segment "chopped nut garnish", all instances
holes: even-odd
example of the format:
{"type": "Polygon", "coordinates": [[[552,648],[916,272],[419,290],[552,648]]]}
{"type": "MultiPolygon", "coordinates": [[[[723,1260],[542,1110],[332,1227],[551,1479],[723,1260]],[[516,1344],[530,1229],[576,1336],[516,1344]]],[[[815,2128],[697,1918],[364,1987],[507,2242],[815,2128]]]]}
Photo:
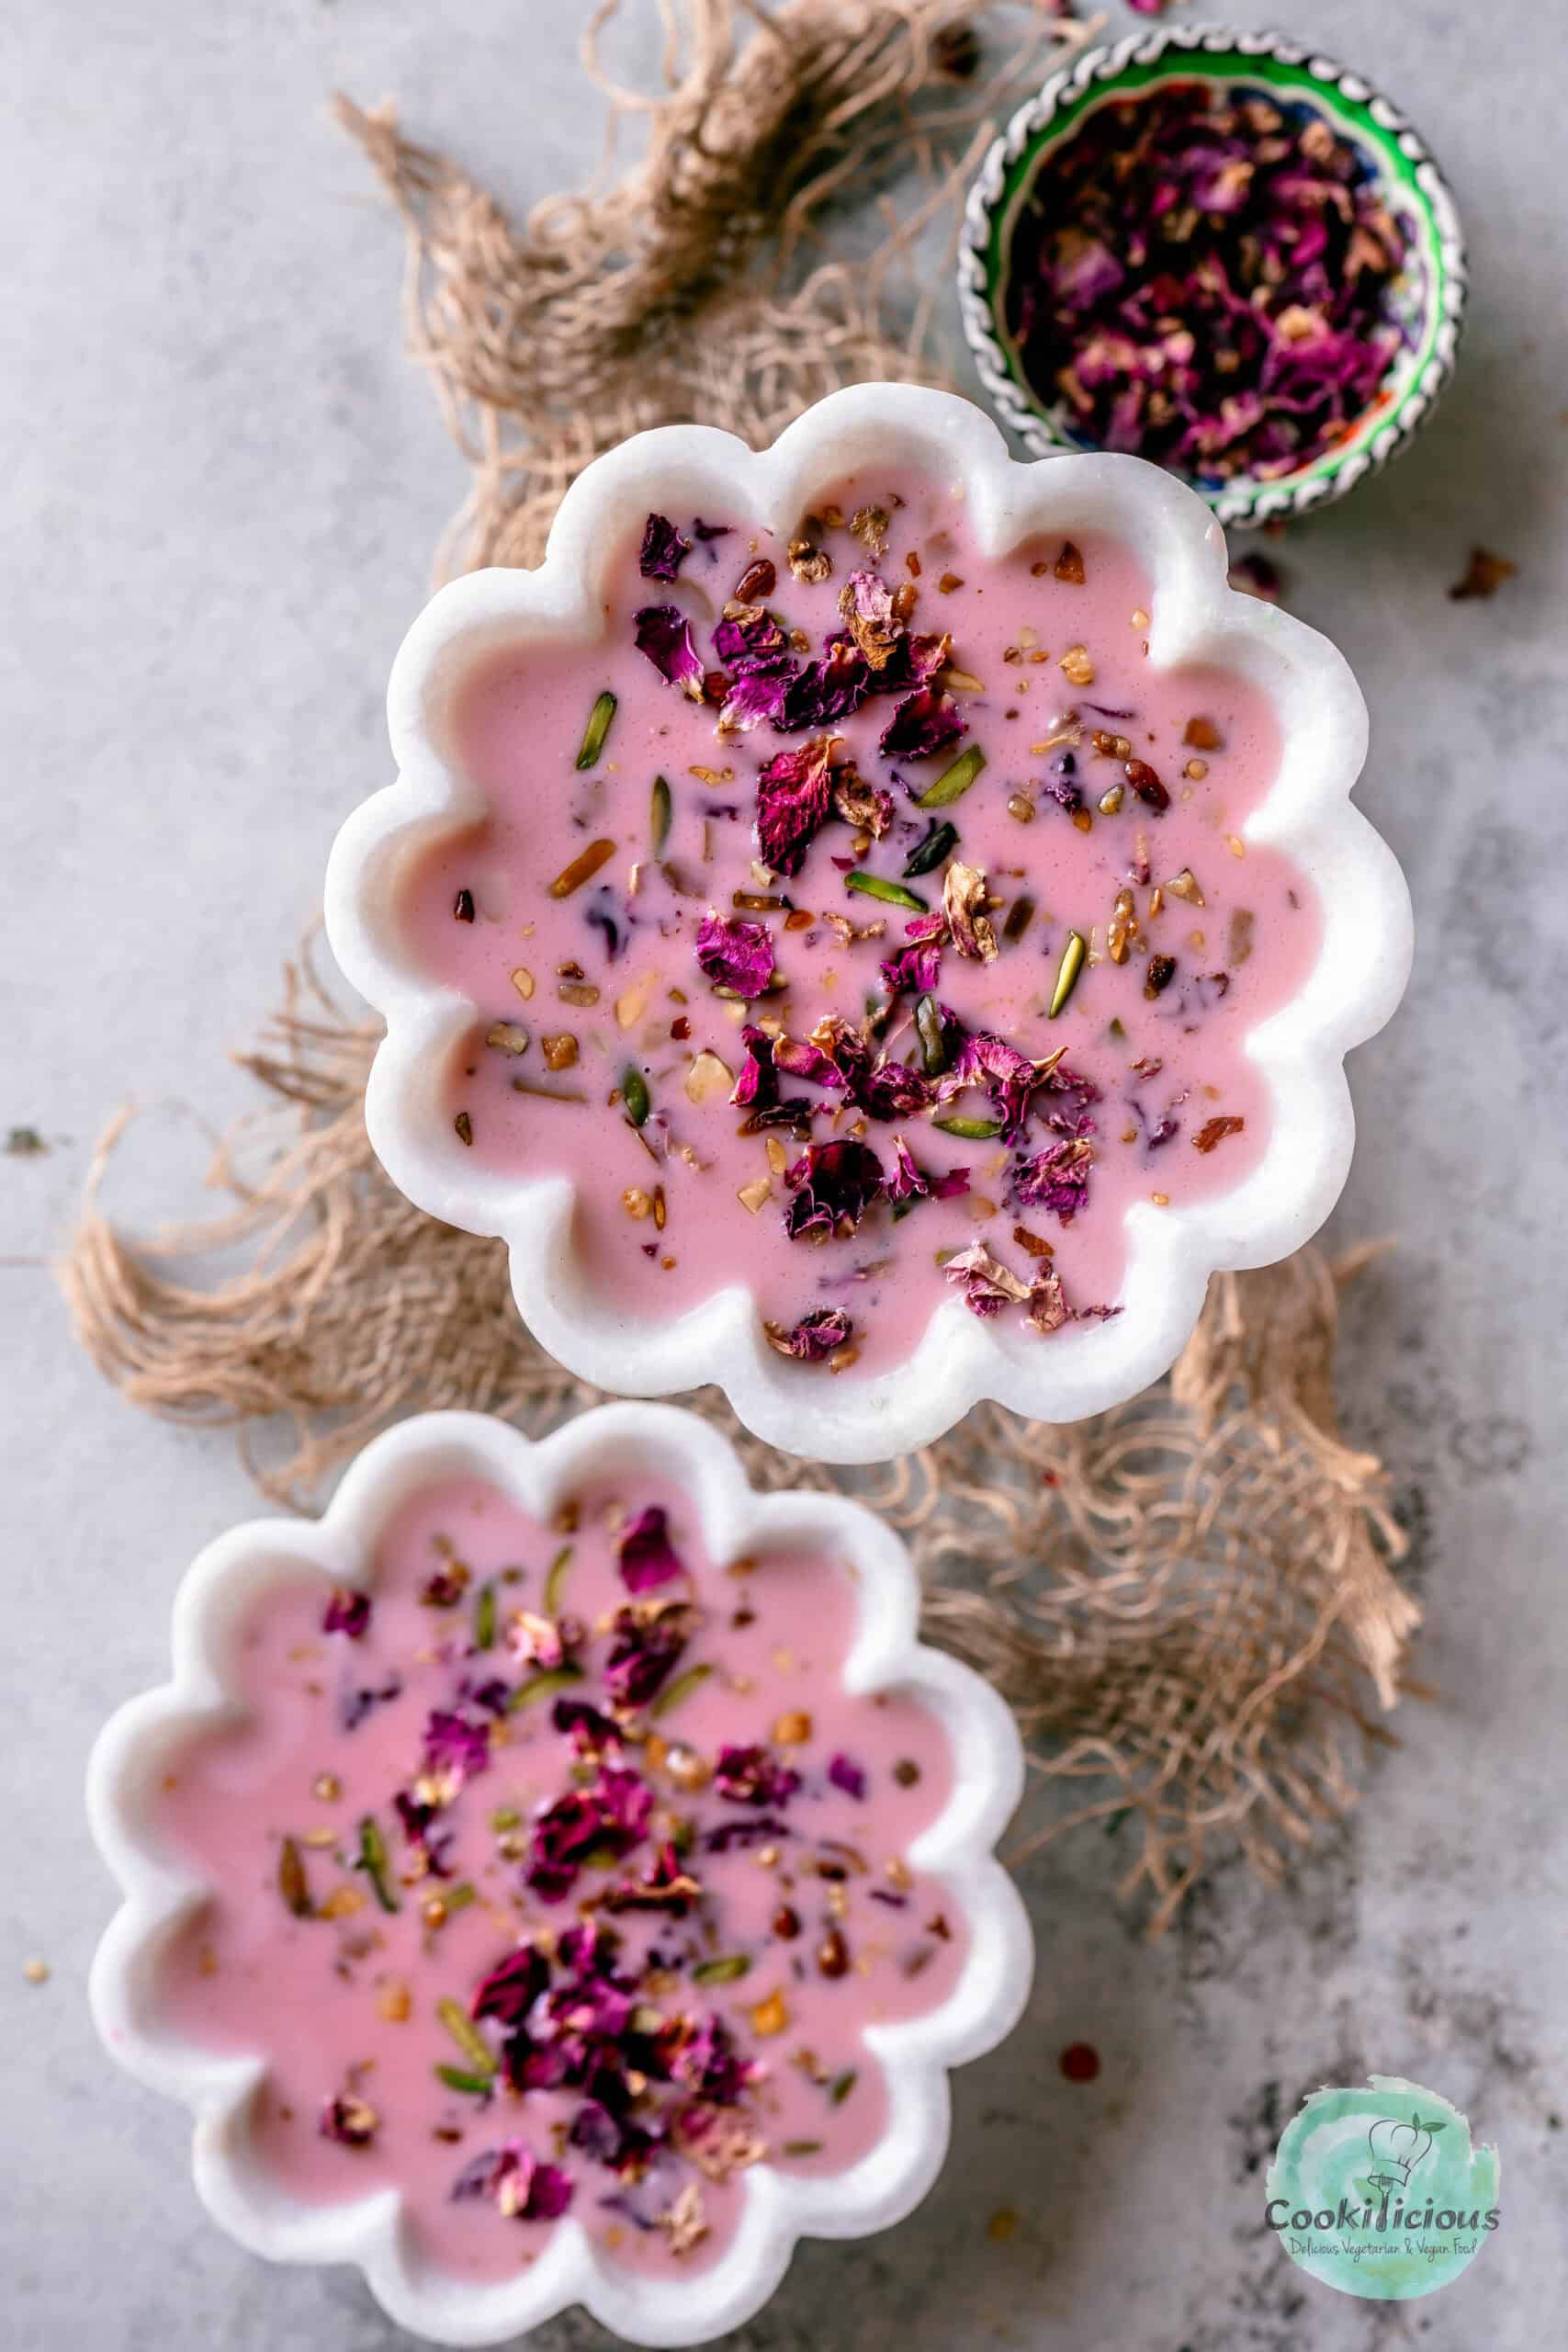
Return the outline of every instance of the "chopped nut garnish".
{"type": "Polygon", "coordinates": [[[1122,887],[1115,894],[1113,910],[1107,928],[1107,948],[1112,962],[1120,966],[1127,961],[1132,941],[1136,935],[1138,927],[1132,890],[1122,887]]]}
{"type": "Polygon", "coordinates": [[[772,1196],[773,1189],[771,1182],[767,1177],[761,1177],[739,1187],[737,1196],[752,1215],[757,1215],[772,1196]]]}
{"type": "Polygon", "coordinates": [[[554,1035],[546,1035],[542,1040],[542,1048],[547,1067],[551,1072],[558,1072],[576,1065],[579,1057],[578,1040],[572,1033],[560,1033],[554,1035]]]}
{"type": "Polygon", "coordinates": [[[810,1714],[802,1711],[792,1711],[779,1716],[773,1726],[772,1735],[776,1745],[783,1746],[799,1746],[810,1740],[814,1724],[810,1714]]]}
{"type": "Polygon", "coordinates": [[[831,572],[831,560],[826,552],[814,547],[807,538],[796,538],[789,543],[787,552],[789,567],[794,577],[804,584],[814,585],[826,581],[831,572]]]}
{"type": "Polygon", "coordinates": [[[868,504],[856,510],[851,519],[849,526],[852,536],[857,538],[878,559],[886,552],[891,518],[886,510],[878,506],[868,504]]]}
{"type": "Polygon", "coordinates": [[[379,1987],[377,1997],[378,2014],[389,2022],[402,2022],[407,2020],[412,2012],[412,1996],[408,1985],[400,1980],[395,1979],[379,1987]]]}
{"type": "Polygon", "coordinates": [[[1120,811],[1124,797],[1124,787],[1122,784],[1117,783],[1109,787],[1097,803],[1100,812],[1110,815],[1120,811]]]}
{"type": "Polygon", "coordinates": [[[624,1190],[621,1197],[623,1209],[633,1219],[638,1221],[644,1220],[650,1215],[653,1205],[651,1196],[640,1188],[634,1187],[624,1190]]]}
{"type": "Polygon", "coordinates": [[[497,1021],[486,1033],[485,1045],[513,1057],[519,1057],[527,1051],[530,1042],[530,1033],[521,1024],[497,1021]]]}
{"type": "Polygon", "coordinates": [[[1201,908],[1206,905],[1204,895],[1190,867],[1183,867],[1161,886],[1167,894],[1201,908]]]}
{"type": "Polygon", "coordinates": [[[1087,687],[1094,683],[1095,675],[1094,666],[1086,648],[1080,644],[1069,648],[1059,660],[1058,665],[1070,683],[1077,686],[1087,687]]]}
{"type": "Polygon", "coordinates": [[[1053,567],[1053,574],[1056,581],[1069,584],[1084,584],[1086,578],[1084,560],[1078,548],[1070,541],[1066,541],[1053,567]]]}
{"type": "Polygon", "coordinates": [[[786,2030],[791,2021],[788,2008],[783,1990],[779,1989],[750,2007],[749,2014],[751,2029],[761,2038],[772,2038],[786,2030]]]}
{"type": "Polygon", "coordinates": [[[1008,813],[1017,822],[1025,824],[1032,821],[1036,813],[1035,803],[1023,792],[1016,792],[1009,796],[1006,804],[1008,813]]]}
{"type": "Polygon", "coordinates": [[[26,1981],[37,1986],[50,1980],[51,1972],[48,1963],[39,1958],[31,1958],[24,1962],[22,1972],[26,1981]]]}
{"type": "Polygon", "coordinates": [[[513,969],[510,976],[513,986],[525,1001],[531,1000],[535,994],[536,983],[533,974],[525,967],[519,967],[513,969]]]}
{"type": "Polygon", "coordinates": [[[311,1794],[320,1801],[325,1803],[336,1803],[343,1793],[341,1781],[336,1774],[326,1770],[316,1775],[311,1785],[311,1794]]]}
{"type": "Polygon", "coordinates": [[[693,1104],[699,1104],[720,1093],[728,1094],[734,1082],[733,1073],[720,1058],[709,1050],[704,1049],[694,1057],[683,1082],[684,1092],[693,1104]]]}
{"type": "Polygon", "coordinates": [[[1221,748],[1221,739],[1218,729],[1211,719],[1202,716],[1193,716],[1186,722],[1182,739],[1185,745],[1199,751],[1213,751],[1221,748]]]}
{"type": "Polygon", "coordinates": [[[470,1114],[465,1110],[457,1114],[453,1122],[454,1129],[461,1143],[466,1147],[471,1147],[473,1140],[473,1129],[470,1114]]]}
{"type": "Polygon", "coordinates": [[[1245,1118],[1239,1115],[1219,1115],[1208,1120],[1193,1138],[1196,1150],[1205,1155],[1211,1152],[1228,1136],[1242,1132],[1245,1127],[1245,1118]]]}

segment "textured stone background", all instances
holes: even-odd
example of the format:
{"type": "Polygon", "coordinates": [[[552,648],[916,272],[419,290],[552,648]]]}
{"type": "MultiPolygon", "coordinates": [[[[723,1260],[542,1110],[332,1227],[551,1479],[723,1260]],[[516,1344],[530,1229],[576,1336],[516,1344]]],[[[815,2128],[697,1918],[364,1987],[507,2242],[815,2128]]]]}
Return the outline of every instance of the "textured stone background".
{"type": "MultiPolygon", "coordinates": [[[[1147,1950],[1113,1899],[1117,1849],[1092,1833],[1029,1870],[1041,1968],[1027,2025],[956,2086],[956,2162],[915,2221],[861,2248],[808,2247],[748,2347],[1268,2352],[1560,2343],[1564,1944],[1561,1657],[1564,1012],[1568,1000],[1562,490],[1568,467],[1567,266],[1559,167],[1564,16],[1534,0],[1233,0],[1233,18],[1281,19],[1379,77],[1434,141],[1469,216],[1477,289],[1459,382],[1413,454],[1287,544],[1293,602],[1352,655],[1375,718],[1363,802],[1407,864],[1421,930],[1412,998],[1393,1029],[1354,1060],[1363,1137],[1337,1234],[1402,1239],[1350,1306],[1342,1377],[1349,1426],[1393,1464],[1429,1620],[1416,1668],[1439,1695],[1399,1714],[1400,1747],[1372,1759],[1363,1804],[1280,1895],[1221,1867],[1162,1948],[1147,1950]],[[1260,2227],[1259,2172],[1302,2090],[1371,2069],[1406,2073],[1450,2095],[1504,2154],[1505,2226],[1461,2283],[1429,2303],[1385,2308],[1341,2300],[1298,2276],[1260,2227]],[[1522,567],[1494,604],[1451,605],[1443,594],[1478,537],[1522,567]],[[1055,2053],[1085,2038],[1104,2054],[1092,2088],[1063,2082],[1055,2053]],[[1001,2205],[1022,2218],[1006,2245],[986,2234],[1001,2205]]],[[[10,1823],[0,1915],[2,2339],[17,2352],[381,2350],[399,2340],[355,2278],[266,2271],[206,2223],[187,2183],[183,2118],[108,2071],[89,2034],[82,1987],[110,1895],[80,1818],[83,1759],[104,1713],[163,1668],[168,1595],[193,1549],[252,1504],[230,1442],[150,1426],[116,1402],[73,1351],[50,1275],[100,1121],[129,1092],[148,1109],[112,1196],[124,1214],[166,1214],[197,1199],[206,1144],[187,1101],[226,1116],[246,1099],[223,1060],[269,1000],[342,814],[385,773],[380,685],[462,481],[422,380],[399,356],[399,232],[323,109],[330,90],[397,95],[416,134],[450,147],[517,201],[563,185],[596,152],[597,119],[573,62],[586,0],[62,1],[0,16],[0,191],[8,293],[0,311],[0,660],[6,859],[0,1122],[40,1127],[49,1156],[0,1160],[6,1613],[0,1655],[10,1823]],[[41,1990],[20,1976],[34,1951],[54,1968],[41,1990]]],[[[580,2318],[549,2332],[556,2352],[604,2340],[580,2318]]]]}

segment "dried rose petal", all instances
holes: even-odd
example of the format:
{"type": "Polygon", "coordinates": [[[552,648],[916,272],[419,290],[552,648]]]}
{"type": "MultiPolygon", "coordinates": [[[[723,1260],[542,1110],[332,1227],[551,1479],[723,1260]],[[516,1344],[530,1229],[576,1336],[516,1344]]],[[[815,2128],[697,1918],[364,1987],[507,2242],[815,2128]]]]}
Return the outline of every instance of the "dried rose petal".
{"type": "Polygon", "coordinates": [[[852,642],[840,639],[830,642],[818,660],[804,666],[787,684],[777,723],[782,732],[795,732],[809,728],[822,727],[852,714],[870,691],[872,673],[863,656],[852,642]]]}
{"type": "Polygon", "coordinates": [[[318,2126],[321,2136],[346,2147],[362,2148],[372,2144],[379,2127],[379,2117],[376,2109],[353,2093],[344,2093],[323,2101],[318,2126]]]}
{"type": "Polygon", "coordinates": [[[833,1754],[828,1767],[828,1779],[834,1787],[856,1801],[864,1801],[867,1792],[867,1776],[863,1770],[841,1752],[833,1754]]]}
{"type": "Polygon", "coordinates": [[[793,1240],[818,1233],[826,1237],[838,1232],[852,1232],[883,1189],[883,1171],[874,1152],[857,1139],[846,1138],[808,1146],[806,1154],[786,1171],[785,1180],[794,1195],[785,1211],[785,1230],[793,1240]]]}
{"type": "Polygon", "coordinates": [[[650,512],[648,515],[639,555],[639,571],[644,578],[668,582],[673,581],[685,556],[691,552],[692,543],[683,537],[667,516],[650,512]]]}
{"type": "Polygon", "coordinates": [[[964,1165],[933,1176],[917,1165],[902,1136],[893,1137],[895,1172],[886,1184],[887,1198],[896,1204],[914,1202],[925,1197],[944,1199],[964,1195],[969,1190],[969,1169],[964,1165]]]}
{"type": "Polygon", "coordinates": [[[940,977],[941,949],[947,937],[947,922],[942,913],[913,917],[904,927],[911,944],[880,965],[883,984],[895,995],[901,990],[925,992],[935,989],[940,977]]]}
{"type": "Polygon", "coordinates": [[[645,606],[635,615],[636,643],[667,683],[679,686],[690,698],[700,703],[704,699],[705,672],[694,642],[689,620],[675,605],[645,606]]]}
{"type": "Polygon", "coordinates": [[[628,1590],[639,1594],[685,1573],[684,1564],[669,1541],[667,1513],[662,1507],[655,1505],[645,1508],[625,1531],[618,1547],[618,1561],[621,1577],[628,1590]]]}
{"type": "Polygon", "coordinates": [[[530,1941],[511,1952],[481,1979],[470,2000],[469,2014],[473,2019],[493,2018],[506,2028],[519,2025],[549,1982],[550,1966],[543,1951],[530,1941]]]}
{"type": "Polygon", "coordinates": [[[903,630],[895,612],[892,594],[880,575],[867,569],[851,572],[840,594],[839,607],[857,648],[874,673],[883,671],[903,630]]]}
{"type": "Polygon", "coordinates": [[[852,763],[832,771],[832,804],[835,813],[846,822],[868,832],[875,839],[882,839],[894,820],[894,803],[891,794],[862,778],[852,763]]]}
{"type": "Polygon", "coordinates": [[[720,1748],[713,1783],[716,1794],[731,1802],[758,1805],[783,1804],[800,1786],[800,1774],[793,1769],[779,1763],[765,1747],[727,1745],[720,1748]]]}
{"type": "Polygon", "coordinates": [[[460,2173],[450,2193],[456,2202],[487,2197],[509,2218],[537,2221],[556,2220],[569,2209],[574,2193],[574,2181],[562,2168],[539,2159],[522,2141],[513,2141],[476,2156],[460,2173]]]}
{"type": "Polygon", "coordinates": [[[370,1623],[371,1601],[369,1595],[353,1589],[338,1588],[331,1595],[322,1616],[322,1632],[329,1634],[340,1634],[351,1639],[362,1638],[370,1623]]]}
{"type": "Polygon", "coordinates": [[[938,1080],[936,1100],[942,1104],[951,1101],[973,1085],[985,1088],[1001,1122],[1001,1140],[1012,1143],[1022,1131],[1033,1093],[1043,1081],[1036,1064],[998,1035],[982,1032],[967,1036],[946,1073],[938,1080]]]}
{"type": "Polygon", "coordinates": [[[999,953],[995,932],[987,913],[989,897],[985,875],[959,859],[951,859],[944,873],[942,910],[952,942],[961,954],[975,961],[992,962],[999,953]]]}
{"type": "Polygon", "coordinates": [[[434,1710],[428,1717],[423,1739],[426,1767],[433,1773],[453,1773],[460,1780],[468,1780],[489,1767],[491,1725],[485,1721],[475,1722],[456,1711],[434,1710]]]}
{"type": "Polygon", "coordinates": [[[1377,397],[1405,335],[1390,298],[1408,251],[1408,232],[1385,205],[1372,160],[1310,107],[1280,108],[1263,93],[1218,88],[1194,80],[1156,86],[1134,100],[1097,109],[1053,151],[1015,224],[1006,281],[1008,321],[1028,377],[1080,437],[1100,447],[1134,451],[1211,482],[1247,472],[1269,480],[1299,470],[1351,428],[1377,397]]]}
{"type": "Polygon", "coordinates": [[[765,924],[721,916],[710,909],[699,925],[695,945],[696,961],[704,974],[714,985],[726,987],[747,1000],[765,993],[773,974],[773,939],[765,924]]]}
{"type": "Polygon", "coordinates": [[[797,750],[778,752],[763,768],[757,783],[756,835],[762,858],[777,874],[788,877],[799,873],[811,841],[829,815],[830,793],[829,762],[833,738],[819,735],[797,750]]]}
{"type": "Polygon", "coordinates": [[[790,640],[780,624],[760,605],[735,609],[719,621],[713,633],[714,650],[721,664],[738,677],[795,666],[790,658],[790,640]]]}
{"type": "Polygon", "coordinates": [[[925,684],[900,700],[878,741],[884,756],[922,757],[936,752],[958,739],[966,729],[966,723],[951,694],[925,684]]]}
{"type": "Polygon", "coordinates": [[[943,1269],[945,1278],[964,1284],[965,1303],[976,1315],[987,1319],[1010,1304],[1027,1304],[1031,1295],[1030,1285],[1021,1282],[977,1239],[968,1249],[948,1260],[943,1269]]]}
{"type": "Polygon", "coordinates": [[[1095,1146],[1086,1138],[1057,1140],[1032,1158],[1021,1156],[1013,1164],[1012,1195],[1020,1205],[1043,1208],[1056,1216],[1064,1227],[1070,1225],[1076,1214],[1086,1205],[1095,1146]]]}
{"type": "Polygon", "coordinates": [[[611,1699],[621,1705],[645,1705],[662,1685],[687,1645],[688,1628],[686,1612],[671,1610],[651,1617],[627,1607],[617,1612],[614,1624],[612,1645],[604,1668],[604,1683],[611,1699]]]}
{"type": "MultiPolygon", "coordinates": [[[[773,1321],[766,1321],[763,1328],[769,1345],[782,1355],[808,1363],[823,1362],[850,1342],[854,1328],[851,1317],[840,1307],[824,1307],[810,1312],[789,1329],[773,1321]]],[[[755,1801],[776,1801],[772,1797],[755,1801]]],[[[720,1793],[732,1793],[721,1788],[720,1793]]]]}

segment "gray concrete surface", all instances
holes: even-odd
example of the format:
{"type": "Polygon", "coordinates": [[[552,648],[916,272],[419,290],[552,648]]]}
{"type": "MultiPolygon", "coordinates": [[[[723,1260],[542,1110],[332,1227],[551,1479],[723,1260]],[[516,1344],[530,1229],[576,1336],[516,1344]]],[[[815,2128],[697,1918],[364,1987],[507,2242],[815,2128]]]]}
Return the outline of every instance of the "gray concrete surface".
{"type": "MultiPolygon", "coordinates": [[[[1042,1958],[1032,2015],[1011,2045],[959,2080],[954,2163],[921,2213],[881,2242],[808,2248],[747,2347],[908,2352],[1361,2352],[1385,2345],[1547,2346],[1562,2341],[1564,2030],[1562,1332],[1568,697],[1562,501],[1568,472],[1568,251],[1560,162],[1564,16],[1539,0],[1234,0],[1238,20],[1282,20],[1377,77],[1424,128],[1455,178],[1471,230],[1477,290],[1459,382],[1414,453],[1284,548],[1295,607],[1336,635],[1358,665],[1375,718],[1364,803],[1407,864],[1421,931],[1408,1007],[1353,1068],[1363,1139],[1336,1232],[1401,1239],[1350,1305],[1341,1377],[1349,1428],[1393,1464],[1428,1621],[1416,1665],[1439,1696],[1399,1714],[1401,1746],[1372,1759],[1360,1808],[1278,1894],[1219,1868],[1162,1947],[1148,1950],[1115,1901],[1116,1849],[1095,1834],[1046,1853],[1026,1873],[1042,1958]],[[1340,2299],[1298,2276],[1260,2227],[1259,2170],[1301,2090],[1371,2069],[1409,2074],[1454,2098],[1503,2152],[1505,2224],[1464,2280],[1431,2301],[1385,2308],[1340,2299]],[[1521,566],[1494,603],[1452,605],[1443,593],[1479,538],[1521,566]],[[1062,2081],[1055,2053],[1081,2038],[1104,2055],[1091,2089],[1062,2081]],[[1022,2217],[1005,2245],[986,2231],[1000,2206],[1022,2217]]],[[[57,1],[0,13],[0,695],[6,910],[0,952],[0,1127],[36,1125],[48,1155],[0,1159],[6,1599],[0,1686],[10,1844],[0,1899],[0,2340],[16,2351],[381,2352],[400,2340],[354,2276],[269,2272],[208,2224],[188,2185],[183,2118],[107,2067],[85,2020],[84,1976],[110,1899],[80,1815],[83,1758],[107,1711],[162,1670],[169,1591],[195,1547],[253,1504],[230,1441],[152,1425],[118,1402],[73,1349],[50,1274],[102,1119],[128,1093],[149,1108],[113,1191],[126,1215],[164,1215],[197,1198],[206,1141],[184,1102],[225,1117],[247,1098],[223,1060],[268,1002],[343,812],[385,773],[380,687],[463,481],[423,382],[399,354],[399,232],[324,110],[331,89],[399,96],[409,122],[521,201],[563,184],[594,153],[598,123],[572,55],[585,0],[57,1]]],[[[555,2352],[604,2339],[579,2316],[548,2333],[555,2352]]]]}

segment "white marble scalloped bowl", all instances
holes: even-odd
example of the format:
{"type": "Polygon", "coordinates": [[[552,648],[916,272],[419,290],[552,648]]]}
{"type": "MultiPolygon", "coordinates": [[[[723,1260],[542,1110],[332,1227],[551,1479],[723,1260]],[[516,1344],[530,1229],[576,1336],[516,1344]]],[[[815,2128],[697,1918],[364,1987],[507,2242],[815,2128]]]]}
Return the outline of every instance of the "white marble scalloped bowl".
{"type": "Polygon", "coordinates": [[[1408,893],[1393,856],[1349,800],[1367,744],[1367,710],[1348,665],[1329,642],[1286,613],[1229,590],[1224,537],[1197,495],[1158,469],[1129,457],[1087,455],[1019,464],[981,412],[949,394],[874,384],[829,396],[759,454],[711,428],[673,426],[638,435],[592,463],[564,497],[540,569],[480,571],[441,590],[409,632],[391,673],[388,716],[400,777],[351,815],[333,845],[325,888],[328,932],[340,966],[388,1023],[367,1090],[368,1135],[387,1174],[416,1205],[457,1227],[506,1240],[518,1310],[540,1344],[580,1378],[615,1394],[664,1395],[717,1383],[749,1428],[789,1453],[841,1463],[883,1460],[931,1441],[987,1397],[1036,1420],[1068,1421],[1122,1402],[1165,1374],[1194,1326],[1211,1272],[1275,1261],[1308,1239],[1331,1210],[1348,1173],[1355,1132],[1342,1057],[1387,1021],[1404,991],[1413,949],[1408,893]],[[458,769],[447,741],[454,695],[476,662],[506,642],[598,642],[600,568],[649,510],[718,513],[787,535],[824,485],[874,464],[884,477],[903,467],[962,484],[981,550],[996,557],[1032,537],[1106,531],[1128,546],[1156,584],[1149,658],[1155,671],[1201,662],[1234,669],[1269,695],[1280,723],[1284,750],[1276,783],[1241,831],[1287,852],[1315,887],[1325,912],[1321,953],[1304,987],[1247,1039],[1273,1098],[1271,1136],[1259,1164],[1229,1193],[1163,1210],[1140,1203],[1127,1212],[1128,1268],[1120,1316],[1041,1340],[1015,1322],[978,1320],[954,1296],[939,1306],[914,1354],[901,1367],[850,1381],[808,1376],[768,1349],[751,1292],[733,1285],[678,1317],[640,1315],[591,1284],[571,1240],[572,1186],[560,1175],[519,1179],[478,1166],[440,1113],[440,1071],[478,1008],[418,968],[400,930],[397,884],[410,855],[484,815],[483,797],[458,769]]]}
{"type": "Polygon", "coordinates": [[[904,1544],[866,1509],[836,1495],[753,1492],[728,1442],[694,1416],[662,1405],[616,1404],[590,1412],[537,1443],[481,1414],[432,1414],[400,1424],[356,1457],[321,1521],[263,1521],[234,1528],[198,1556],[175,1594],[172,1681],[125,1704],[101,1733],[89,1764],[88,1813],[95,1838],[125,1897],[96,1954],[89,1990],[95,2020],[110,2053],[139,2080],[193,2109],[195,2184],[209,2214],[247,2249],[272,2261],[355,2264],[391,2318],[432,2341],[466,2346],[503,2342],[579,2302],[627,2341],[652,2346],[691,2346],[745,2323],[777,2288],[799,2236],[853,2237],[891,2226],[925,2195],[942,2165],[950,2129],[947,2069],[987,2052],[1015,2026],[1028,1998],[1032,1965],[1031,1930],[1012,1881],[990,1851],[1023,1790],[1022,1751],[1008,1708],[976,1673],[918,1642],[919,1585],[904,1544]],[[865,2029],[866,2043],[886,2072],[889,2113],[884,2136],[850,2169],[816,2177],[752,2165],[738,2233],[712,2265],[678,2280],[648,2279],[621,2266],[568,2213],[534,2265],[514,2278],[479,2286],[439,2269],[400,2229],[396,2188],[333,2206],[303,2204],[263,2166],[251,2143],[246,2114],[265,2058],[220,2055],[181,2040],[158,2007],[159,1957],[209,1891],[168,1853],[154,1826],[161,1780],[170,1755],[237,1704],[224,1664],[249,1606],[278,1574],[317,1573],[324,1589],[366,1585],[380,1532],[402,1500],[446,1476],[478,1477],[542,1520],[595,1474],[621,1480],[644,1471],[691,1497],[712,1565],[777,1547],[842,1560],[856,1577],[859,1619],[842,1677],[857,1693],[898,1688],[939,1718],[950,1739],[954,1772],[948,1804],[908,1849],[911,1868],[942,1876],[968,1928],[968,1956],[945,2001],[920,2016],[865,2029]]]}

